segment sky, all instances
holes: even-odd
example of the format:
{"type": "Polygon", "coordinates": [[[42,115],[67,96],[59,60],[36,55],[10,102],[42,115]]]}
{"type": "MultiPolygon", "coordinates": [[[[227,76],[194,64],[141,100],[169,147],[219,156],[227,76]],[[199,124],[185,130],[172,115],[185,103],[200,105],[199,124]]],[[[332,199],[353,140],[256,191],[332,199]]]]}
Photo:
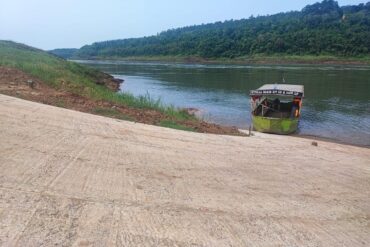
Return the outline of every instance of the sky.
{"type": "MultiPolygon", "coordinates": [[[[304,6],[317,2],[317,0],[282,0],[276,1],[259,0],[166,0],[12,0],[0,0],[0,40],[11,40],[47,50],[57,48],[78,48],[84,45],[99,41],[148,36],[173,28],[233,19],[235,20],[254,16],[278,13],[293,10],[301,10],[304,6]]],[[[339,0],[339,5],[353,5],[366,2],[366,0],[339,0]]]]}

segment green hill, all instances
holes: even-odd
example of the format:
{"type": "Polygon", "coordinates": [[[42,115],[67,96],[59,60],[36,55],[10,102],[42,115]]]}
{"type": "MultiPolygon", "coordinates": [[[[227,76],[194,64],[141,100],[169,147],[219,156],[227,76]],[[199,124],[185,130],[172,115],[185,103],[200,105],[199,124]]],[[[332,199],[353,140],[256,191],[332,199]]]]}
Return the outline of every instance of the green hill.
{"type": "Polygon", "coordinates": [[[161,105],[160,103],[144,97],[136,98],[130,94],[116,93],[118,81],[111,76],[96,69],[81,65],[75,62],[71,62],[42,50],[37,49],[26,45],[9,41],[0,40],[0,66],[15,68],[38,78],[53,88],[62,90],[96,100],[105,100],[116,103],[139,108],[152,109],[159,110],[165,112],[174,109],[169,109],[161,105]]]}
{"type": "Polygon", "coordinates": [[[83,66],[79,64],[67,61],[59,57],[52,55],[45,51],[22,44],[9,41],[0,40],[0,66],[16,68],[40,79],[53,88],[59,88],[63,87],[64,89],[88,96],[95,94],[99,94],[100,91],[105,90],[110,91],[118,89],[119,82],[114,79],[113,77],[98,70],[83,66]]]}
{"type": "Polygon", "coordinates": [[[323,56],[346,57],[367,57],[370,53],[370,3],[353,6],[346,6],[340,7],[336,1],[330,0],[326,0],[322,2],[307,6],[300,11],[295,11],[267,16],[251,17],[247,19],[227,21],[168,30],[157,35],[148,37],[98,42],[84,46],[73,54],[74,58],[90,59],[99,58],[152,57],[157,56],[164,56],[197,57],[209,59],[225,58],[229,59],[262,56],[323,56]]]}

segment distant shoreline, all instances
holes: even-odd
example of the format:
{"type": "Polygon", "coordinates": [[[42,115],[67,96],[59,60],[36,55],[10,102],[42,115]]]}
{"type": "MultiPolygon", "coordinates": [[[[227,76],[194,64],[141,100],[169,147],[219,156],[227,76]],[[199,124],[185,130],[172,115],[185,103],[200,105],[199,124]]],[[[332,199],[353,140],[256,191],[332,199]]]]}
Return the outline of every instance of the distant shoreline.
{"type": "Polygon", "coordinates": [[[123,61],[140,62],[161,62],[178,63],[195,64],[234,65],[293,65],[297,64],[302,65],[339,65],[370,66],[370,56],[358,58],[352,57],[343,58],[345,57],[321,56],[283,56],[267,56],[245,57],[235,58],[231,59],[227,58],[209,58],[211,59],[193,56],[148,56],[126,57],[103,57],[77,58],[71,58],[71,60],[92,60],[90,61],[99,60],[123,61]]]}

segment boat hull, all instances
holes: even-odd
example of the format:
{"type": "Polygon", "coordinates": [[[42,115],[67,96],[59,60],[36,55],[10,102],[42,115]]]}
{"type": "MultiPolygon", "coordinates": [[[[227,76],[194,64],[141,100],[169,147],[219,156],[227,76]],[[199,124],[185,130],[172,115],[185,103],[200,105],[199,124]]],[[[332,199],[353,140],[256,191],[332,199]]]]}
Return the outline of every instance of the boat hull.
{"type": "Polygon", "coordinates": [[[297,131],[299,119],[297,118],[292,119],[290,118],[272,118],[257,116],[252,116],[253,127],[255,131],[267,133],[280,134],[284,135],[291,134],[297,131]]]}

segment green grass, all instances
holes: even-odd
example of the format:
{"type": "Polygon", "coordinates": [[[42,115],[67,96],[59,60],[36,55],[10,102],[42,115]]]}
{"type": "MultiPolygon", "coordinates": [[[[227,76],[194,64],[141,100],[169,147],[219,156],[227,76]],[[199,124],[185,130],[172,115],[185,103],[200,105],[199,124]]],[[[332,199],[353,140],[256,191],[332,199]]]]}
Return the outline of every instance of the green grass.
{"type": "Polygon", "coordinates": [[[98,70],[94,69],[72,62],[59,58],[44,51],[21,44],[9,41],[0,41],[0,66],[5,66],[17,68],[38,78],[54,88],[64,90],[86,97],[96,100],[104,100],[134,108],[151,109],[159,111],[177,120],[195,119],[193,116],[172,106],[163,105],[160,100],[154,100],[148,95],[140,97],[136,97],[127,93],[116,93],[102,85],[96,84],[107,76],[98,70]]]}
{"type": "Polygon", "coordinates": [[[131,117],[120,112],[115,109],[109,109],[97,107],[93,111],[95,114],[104,116],[109,117],[121,119],[122,120],[133,121],[135,120],[131,117]]]}
{"type": "Polygon", "coordinates": [[[159,123],[159,126],[171,128],[180,130],[189,131],[195,131],[195,129],[193,128],[188,127],[177,123],[173,121],[168,120],[164,120],[159,123]]]}

